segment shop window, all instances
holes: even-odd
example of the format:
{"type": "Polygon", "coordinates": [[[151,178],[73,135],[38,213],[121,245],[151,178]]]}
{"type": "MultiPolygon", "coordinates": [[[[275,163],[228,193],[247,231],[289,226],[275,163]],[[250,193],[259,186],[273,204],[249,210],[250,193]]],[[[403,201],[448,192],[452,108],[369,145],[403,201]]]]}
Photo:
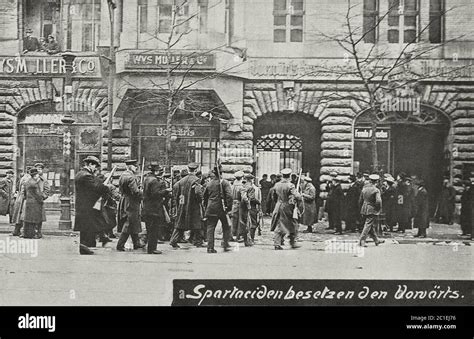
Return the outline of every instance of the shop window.
{"type": "Polygon", "coordinates": [[[274,0],[274,9],[273,13],[274,19],[274,42],[302,42],[303,40],[304,5],[303,0],[274,0]]]}
{"type": "Polygon", "coordinates": [[[419,7],[418,0],[389,0],[388,27],[389,25],[388,34],[388,43],[398,43],[402,41],[405,43],[412,43],[417,41],[419,25],[419,7]]]}
{"type": "Polygon", "coordinates": [[[174,33],[180,34],[188,31],[189,27],[189,5],[187,0],[160,0],[159,5],[159,33],[170,33],[173,29],[174,33]],[[175,13],[175,17],[174,28],[173,26],[173,10],[175,13]]]}
{"type": "Polygon", "coordinates": [[[148,14],[148,1],[146,0],[139,0],[138,3],[138,11],[139,25],[138,23],[140,33],[144,33],[147,32],[148,20],[147,18],[148,14]]]}
{"type": "Polygon", "coordinates": [[[363,28],[364,42],[369,43],[375,43],[377,39],[378,26],[379,14],[378,0],[364,0],[363,9],[363,28]]]}
{"type": "Polygon", "coordinates": [[[444,11],[444,0],[430,0],[429,24],[429,39],[430,43],[440,43],[444,41],[443,37],[444,33],[443,31],[444,27],[443,23],[444,23],[443,19],[444,11]]]}

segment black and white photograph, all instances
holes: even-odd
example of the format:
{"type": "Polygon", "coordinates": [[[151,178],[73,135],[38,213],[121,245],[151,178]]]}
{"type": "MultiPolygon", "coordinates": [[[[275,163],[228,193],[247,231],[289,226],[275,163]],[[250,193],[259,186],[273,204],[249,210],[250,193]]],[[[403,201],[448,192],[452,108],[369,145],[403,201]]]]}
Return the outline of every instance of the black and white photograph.
{"type": "Polygon", "coordinates": [[[461,0],[0,0],[0,338],[71,335],[71,329],[116,329],[183,327],[221,327],[296,326],[332,329],[380,329],[418,336],[472,337],[473,276],[474,142],[474,1],[461,0]],[[193,318],[202,311],[220,318],[213,324],[193,318]],[[268,312],[271,322],[260,320],[260,313],[268,312]],[[160,315],[168,313],[174,325],[160,315]],[[249,319],[239,320],[247,309],[249,319]]]}

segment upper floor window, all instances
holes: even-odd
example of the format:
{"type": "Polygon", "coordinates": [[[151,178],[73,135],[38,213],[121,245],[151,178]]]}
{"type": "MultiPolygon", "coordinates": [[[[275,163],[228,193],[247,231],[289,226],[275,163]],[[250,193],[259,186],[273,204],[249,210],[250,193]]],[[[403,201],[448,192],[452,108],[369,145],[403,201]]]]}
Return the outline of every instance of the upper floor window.
{"type": "Polygon", "coordinates": [[[377,40],[378,27],[379,13],[378,0],[364,0],[363,7],[363,41],[367,43],[375,43],[377,40]]]}
{"type": "Polygon", "coordinates": [[[180,33],[187,32],[189,28],[189,5],[187,0],[159,0],[159,33],[170,33],[173,29],[174,33],[180,33]],[[174,24],[174,28],[173,25],[173,15],[175,15],[174,24]]]}
{"type": "Polygon", "coordinates": [[[401,40],[404,43],[412,43],[417,41],[419,28],[419,0],[389,0],[388,25],[388,43],[399,43],[401,40]]]}
{"type": "Polygon", "coordinates": [[[199,32],[202,33],[206,33],[208,28],[208,0],[198,0],[199,10],[199,32]]]}
{"type": "Polygon", "coordinates": [[[444,33],[443,29],[444,27],[443,23],[444,23],[443,17],[445,8],[444,7],[444,0],[430,0],[429,23],[429,41],[432,43],[439,43],[443,42],[444,38],[444,33]]]}
{"type": "Polygon", "coordinates": [[[144,33],[147,32],[148,20],[148,0],[138,0],[138,16],[139,22],[138,24],[140,33],[144,33]]]}
{"type": "Polygon", "coordinates": [[[304,7],[303,0],[274,0],[274,8],[273,12],[274,20],[274,42],[303,42],[303,29],[304,7]]]}

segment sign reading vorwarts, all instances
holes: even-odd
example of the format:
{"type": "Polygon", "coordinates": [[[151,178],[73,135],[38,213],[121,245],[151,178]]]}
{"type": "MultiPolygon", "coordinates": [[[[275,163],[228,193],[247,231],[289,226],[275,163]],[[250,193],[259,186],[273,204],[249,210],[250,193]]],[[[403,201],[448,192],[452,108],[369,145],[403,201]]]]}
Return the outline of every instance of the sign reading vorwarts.
{"type": "Polygon", "coordinates": [[[138,53],[132,53],[128,55],[128,59],[124,68],[131,69],[137,68],[142,69],[165,69],[169,67],[178,66],[176,68],[206,70],[215,70],[216,66],[215,62],[215,58],[213,54],[190,53],[184,54],[179,53],[174,53],[169,56],[165,53],[152,54],[138,53]]]}

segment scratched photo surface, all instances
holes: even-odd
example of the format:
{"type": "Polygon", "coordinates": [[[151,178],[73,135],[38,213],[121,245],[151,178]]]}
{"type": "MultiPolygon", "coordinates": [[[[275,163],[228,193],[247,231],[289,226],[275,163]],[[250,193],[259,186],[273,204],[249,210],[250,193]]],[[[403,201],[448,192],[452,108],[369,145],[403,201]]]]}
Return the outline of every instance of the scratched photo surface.
{"type": "MultiPolygon", "coordinates": [[[[474,5],[469,0],[0,0],[0,306],[271,306],[471,306],[474,151],[474,5]]],[[[18,320],[18,328],[56,331],[57,319],[25,311],[18,320]]],[[[435,320],[448,325],[457,321],[447,313],[444,319],[431,319],[428,314],[414,315],[413,324],[435,320]]]]}

